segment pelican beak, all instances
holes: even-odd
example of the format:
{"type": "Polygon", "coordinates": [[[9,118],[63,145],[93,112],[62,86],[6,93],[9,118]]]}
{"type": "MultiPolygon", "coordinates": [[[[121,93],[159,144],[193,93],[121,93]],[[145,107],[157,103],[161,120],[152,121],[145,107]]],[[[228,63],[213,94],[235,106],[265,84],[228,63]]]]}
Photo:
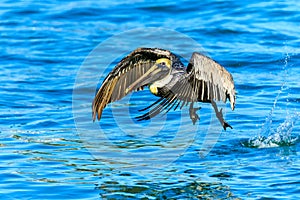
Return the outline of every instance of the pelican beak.
{"type": "Polygon", "coordinates": [[[163,68],[162,68],[157,64],[155,64],[144,74],[140,77],[128,87],[126,88],[125,93],[128,94],[128,93],[141,87],[150,83],[152,83],[160,78],[162,74],[160,72],[164,72],[164,73],[163,74],[167,75],[167,74],[163,68]]]}

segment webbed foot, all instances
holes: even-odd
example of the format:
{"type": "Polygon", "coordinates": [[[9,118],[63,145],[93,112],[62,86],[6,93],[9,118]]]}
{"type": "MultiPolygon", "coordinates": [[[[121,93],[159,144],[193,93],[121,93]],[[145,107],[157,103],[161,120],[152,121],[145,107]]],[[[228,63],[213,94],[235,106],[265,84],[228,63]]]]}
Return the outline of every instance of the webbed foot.
{"type": "Polygon", "coordinates": [[[196,112],[197,111],[201,109],[201,107],[195,108],[193,108],[193,104],[190,104],[189,113],[191,121],[192,120],[194,126],[198,119],[199,121],[200,119],[200,118],[196,112]]]}
{"type": "Polygon", "coordinates": [[[216,115],[224,129],[225,131],[227,127],[231,128],[232,130],[232,126],[225,121],[223,117],[222,108],[221,108],[219,112],[216,104],[216,103],[212,101],[212,104],[214,108],[216,115]]]}
{"type": "Polygon", "coordinates": [[[216,112],[217,117],[222,125],[225,131],[228,126],[230,128],[233,129],[231,125],[226,122],[223,117],[222,111],[222,107],[219,112],[216,112]]]}

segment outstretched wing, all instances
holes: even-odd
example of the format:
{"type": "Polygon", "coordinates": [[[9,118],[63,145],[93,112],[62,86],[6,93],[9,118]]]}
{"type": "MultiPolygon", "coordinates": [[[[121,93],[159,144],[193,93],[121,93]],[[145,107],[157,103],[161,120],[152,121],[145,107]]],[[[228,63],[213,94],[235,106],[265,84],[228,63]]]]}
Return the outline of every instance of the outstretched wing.
{"type": "Polygon", "coordinates": [[[226,102],[227,98],[230,100],[232,111],[235,106],[235,89],[233,79],[230,73],[223,67],[215,61],[208,57],[204,55],[194,52],[186,69],[186,72],[179,70],[174,71],[178,77],[173,79],[172,87],[164,87],[170,92],[166,92],[165,95],[149,106],[141,110],[142,111],[148,110],[148,112],[136,118],[139,120],[147,120],[155,116],[164,111],[166,113],[170,110],[180,108],[189,104],[189,102],[194,102],[199,101],[204,102],[221,101],[226,102]]]}
{"type": "Polygon", "coordinates": [[[227,70],[215,61],[208,57],[199,53],[194,52],[191,58],[186,70],[189,75],[189,82],[194,90],[194,91],[197,96],[197,101],[210,102],[213,100],[216,101],[221,101],[226,102],[227,99],[229,99],[231,105],[231,109],[234,110],[235,106],[235,102],[236,94],[234,83],[232,76],[227,70]]]}
{"type": "MultiPolygon", "coordinates": [[[[161,49],[155,48],[138,48],[132,52],[127,56],[120,61],[116,66],[108,75],[103,82],[94,99],[92,104],[93,120],[95,120],[96,114],[99,121],[103,110],[109,102],[113,102],[122,98],[126,95],[125,90],[140,77],[148,71],[153,65],[157,59],[162,58],[169,58],[171,61],[177,57],[169,51],[161,49]]],[[[138,89],[143,89],[143,85],[142,87],[138,89]]]]}

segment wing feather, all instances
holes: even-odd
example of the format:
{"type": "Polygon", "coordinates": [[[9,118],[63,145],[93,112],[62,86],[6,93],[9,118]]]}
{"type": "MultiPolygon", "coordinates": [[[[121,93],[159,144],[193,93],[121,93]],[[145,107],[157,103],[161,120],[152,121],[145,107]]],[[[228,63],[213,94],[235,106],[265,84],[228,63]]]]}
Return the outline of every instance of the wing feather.
{"type": "MultiPolygon", "coordinates": [[[[176,59],[176,56],[170,52],[171,51],[155,48],[138,48],[132,52],[127,56],[120,61],[116,66],[108,75],[104,80],[93,101],[92,107],[93,117],[94,121],[96,117],[100,120],[103,110],[108,103],[116,101],[122,98],[126,95],[125,90],[141,76],[147,72],[153,65],[157,59],[162,58],[168,58],[172,60],[176,59]]],[[[142,87],[137,90],[143,89],[143,85],[142,87]]]]}
{"type": "Polygon", "coordinates": [[[137,117],[138,121],[145,120],[152,118],[161,113],[164,111],[164,114],[168,113],[173,107],[175,111],[177,108],[182,109],[182,107],[188,105],[189,102],[193,101],[191,98],[193,91],[189,84],[188,80],[185,75],[186,75],[185,71],[179,71],[175,70],[173,75],[174,81],[176,80],[177,82],[173,82],[173,86],[167,85],[160,89],[164,90],[163,95],[155,102],[149,106],[139,111],[144,111],[148,110],[147,113],[137,117]]]}
{"type": "Polygon", "coordinates": [[[209,101],[213,100],[226,102],[227,99],[229,99],[231,106],[232,110],[234,110],[235,104],[236,93],[233,79],[231,74],[223,67],[215,61],[208,57],[199,53],[194,52],[187,67],[187,72],[189,75],[190,84],[194,87],[195,91],[198,95],[198,101],[209,101]]]}

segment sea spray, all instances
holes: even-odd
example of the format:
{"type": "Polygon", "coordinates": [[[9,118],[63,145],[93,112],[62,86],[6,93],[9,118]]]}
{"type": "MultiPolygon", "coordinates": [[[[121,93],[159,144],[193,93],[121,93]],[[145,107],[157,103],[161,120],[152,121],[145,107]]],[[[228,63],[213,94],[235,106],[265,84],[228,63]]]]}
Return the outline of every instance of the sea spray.
{"type": "Polygon", "coordinates": [[[286,100],[286,116],[285,121],[280,124],[277,128],[272,126],[274,114],[278,100],[279,100],[280,96],[284,91],[288,92],[289,88],[287,85],[287,81],[288,73],[287,69],[288,65],[288,62],[290,58],[289,54],[287,53],[284,60],[284,64],[282,68],[283,72],[283,81],[280,89],[274,100],[272,108],[269,113],[260,131],[257,136],[251,138],[247,141],[242,143],[244,146],[256,148],[267,148],[283,146],[290,146],[294,144],[300,140],[299,135],[293,135],[292,132],[296,122],[300,119],[300,112],[294,112],[294,114],[290,114],[290,110],[288,109],[289,103],[290,105],[289,99],[290,93],[288,93],[288,97],[286,100]]]}
{"type": "Polygon", "coordinates": [[[284,146],[291,146],[295,144],[300,140],[299,135],[293,135],[292,132],[293,128],[300,117],[300,113],[296,112],[295,114],[291,116],[287,116],[287,117],[284,122],[279,125],[275,131],[269,132],[268,136],[265,136],[261,134],[252,138],[242,144],[245,146],[255,148],[268,148],[284,146]]]}

